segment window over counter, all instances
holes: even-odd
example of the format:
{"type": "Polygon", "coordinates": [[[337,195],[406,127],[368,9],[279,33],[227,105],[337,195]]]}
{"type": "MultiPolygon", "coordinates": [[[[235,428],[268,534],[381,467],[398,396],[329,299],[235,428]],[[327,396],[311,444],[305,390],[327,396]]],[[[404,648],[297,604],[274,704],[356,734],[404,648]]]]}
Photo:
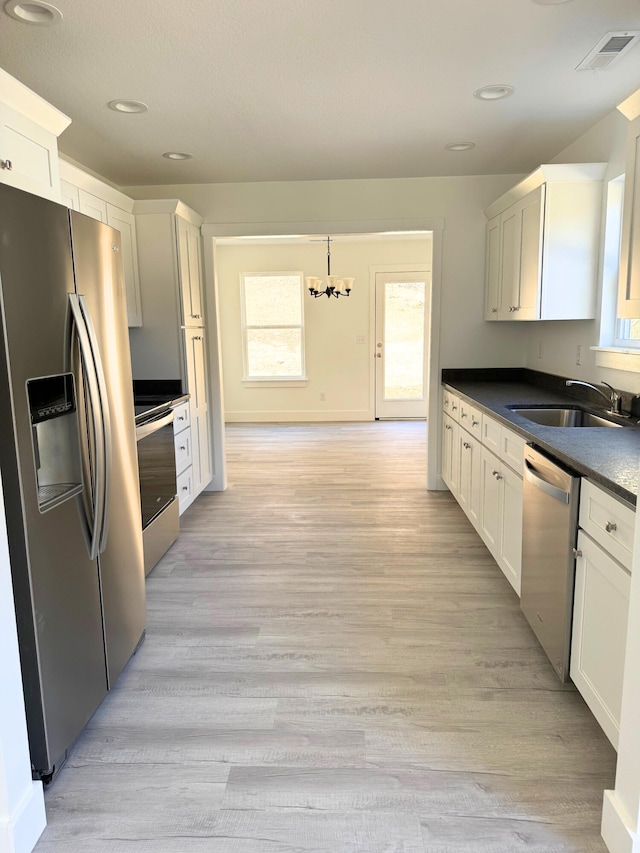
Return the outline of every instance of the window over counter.
{"type": "Polygon", "coordinates": [[[305,380],[303,277],[303,272],[270,272],[266,273],[241,273],[241,314],[243,345],[243,380],[250,382],[289,382],[305,380]]]}

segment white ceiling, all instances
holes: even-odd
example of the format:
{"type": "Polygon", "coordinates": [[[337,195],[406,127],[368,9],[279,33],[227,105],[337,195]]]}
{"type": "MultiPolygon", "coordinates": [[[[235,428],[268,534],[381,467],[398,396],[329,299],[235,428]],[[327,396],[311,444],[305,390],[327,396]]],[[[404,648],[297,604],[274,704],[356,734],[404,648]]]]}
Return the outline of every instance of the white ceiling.
{"type": "Polygon", "coordinates": [[[573,70],[608,30],[640,30],[640,0],[570,0],[559,5],[543,5],[530,0],[176,0],[51,0],[63,13],[63,21],[50,27],[28,25],[0,12],[1,66],[74,119],[60,139],[60,151],[119,185],[405,177],[476,174],[525,173],[548,160],[640,86],[640,45],[611,68],[598,72],[573,70]],[[478,87],[499,82],[515,87],[514,95],[502,101],[482,102],[471,95],[478,87]],[[106,108],[112,99],[136,99],[149,104],[148,113],[122,116],[106,108]],[[460,154],[443,150],[447,142],[473,141],[477,148],[460,154]],[[171,150],[193,153],[193,160],[172,163],[160,155],[171,150]]]}

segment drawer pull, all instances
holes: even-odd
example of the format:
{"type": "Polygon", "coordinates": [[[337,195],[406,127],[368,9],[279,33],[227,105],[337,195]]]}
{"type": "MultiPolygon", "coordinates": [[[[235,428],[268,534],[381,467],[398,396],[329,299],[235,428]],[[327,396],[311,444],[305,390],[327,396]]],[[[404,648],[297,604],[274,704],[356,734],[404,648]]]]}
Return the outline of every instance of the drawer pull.
{"type": "Polygon", "coordinates": [[[461,414],[461,418],[466,418],[468,415],[468,413],[466,412],[462,412],[461,414]]]}
{"type": "Polygon", "coordinates": [[[463,445],[464,448],[468,450],[472,447],[471,446],[468,442],[464,442],[463,445]]]}
{"type": "Polygon", "coordinates": [[[4,160],[0,160],[0,167],[8,171],[11,171],[13,167],[12,165],[12,161],[8,159],[4,160]]]}
{"type": "Polygon", "coordinates": [[[472,417],[471,424],[472,427],[478,426],[480,422],[472,417]]]}
{"type": "Polygon", "coordinates": [[[182,451],[185,451],[186,450],[186,446],[182,445],[179,449],[182,451]]]}
{"type": "Polygon", "coordinates": [[[605,525],[605,531],[609,533],[613,532],[617,530],[617,524],[614,522],[607,521],[605,525]]]}
{"type": "Polygon", "coordinates": [[[182,489],[182,491],[187,492],[189,490],[188,487],[189,486],[183,486],[182,489]]]}
{"type": "Polygon", "coordinates": [[[582,550],[575,548],[573,548],[573,554],[575,558],[578,558],[583,556],[583,554],[582,550]]]}

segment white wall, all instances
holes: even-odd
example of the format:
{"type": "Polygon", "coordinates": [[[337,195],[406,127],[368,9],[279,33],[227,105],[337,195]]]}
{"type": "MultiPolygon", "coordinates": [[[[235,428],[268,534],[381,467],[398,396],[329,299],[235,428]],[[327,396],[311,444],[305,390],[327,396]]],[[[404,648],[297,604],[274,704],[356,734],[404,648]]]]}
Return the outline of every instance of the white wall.
{"type": "Polygon", "coordinates": [[[227,420],[349,420],[372,419],[374,412],[371,390],[373,366],[373,343],[370,338],[371,314],[370,266],[378,265],[431,265],[431,236],[418,240],[342,242],[338,239],[332,244],[332,273],[356,277],[350,298],[329,299],[325,298],[312,299],[305,291],[304,304],[307,384],[293,387],[247,385],[243,383],[242,344],[240,312],[240,274],[244,272],[296,271],[326,279],[326,246],[316,242],[268,245],[218,245],[217,254],[225,407],[227,420]],[[357,336],[364,338],[364,344],[356,343],[357,336]]]}
{"type": "MultiPolygon", "coordinates": [[[[484,208],[521,179],[521,174],[467,177],[301,182],[273,182],[241,184],[176,185],[155,187],[127,187],[122,190],[135,198],[179,198],[203,216],[205,222],[228,225],[227,233],[244,234],[247,224],[263,223],[263,233],[269,233],[269,224],[292,223],[358,222],[362,231],[382,230],[377,227],[366,228],[368,221],[387,221],[389,230],[402,230],[411,221],[444,218],[442,261],[441,362],[442,367],[489,366],[523,366],[526,358],[522,331],[513,324],[488,324],[483,321],[485,247],[485,227],[484,208]]],[[[302,233],[329,233],[319,225],[302,233]]]]}
{"type": "MultiPolygon", "coordinates": [[[[527,324],[526,331],[528,335],[526,365],[533,369],[593,382],[606,381],[618,388],[635,393],[640,393],[640,374],[596,366],[596,354],[588,348],[600,344],[600,319],[589,321],[543,322],[527,324]],[[582,366],[576,365],[576,349],[579,344],[582,348],[582,366]],[[543,357],[539,358],[539,348],[542,343],[543,357]]],[[[625,146],[628,121],[615,109],[553,159],[554,163],[587,162],[606,162],[607,166],[604,182],[602,224],[603,234],[606,210],[606,185],[625,171],[625,146]]],[[[601,312],[604,255],[601,250],[597,314],[601,312]]]]}

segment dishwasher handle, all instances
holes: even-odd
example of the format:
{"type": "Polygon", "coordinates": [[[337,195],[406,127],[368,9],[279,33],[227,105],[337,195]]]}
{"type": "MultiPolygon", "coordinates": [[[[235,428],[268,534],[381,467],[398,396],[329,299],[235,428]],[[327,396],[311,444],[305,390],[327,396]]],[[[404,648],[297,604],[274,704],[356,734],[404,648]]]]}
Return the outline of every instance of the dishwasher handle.
{"type": "Polygon", "coordinates": [[[569,504],[570,498],[570,493],[554,485],[543,478],[538,472],[525,457],[524,462],[524,474],[526,478],[532,485],[552,498],[564,504],[569,504]]]}

